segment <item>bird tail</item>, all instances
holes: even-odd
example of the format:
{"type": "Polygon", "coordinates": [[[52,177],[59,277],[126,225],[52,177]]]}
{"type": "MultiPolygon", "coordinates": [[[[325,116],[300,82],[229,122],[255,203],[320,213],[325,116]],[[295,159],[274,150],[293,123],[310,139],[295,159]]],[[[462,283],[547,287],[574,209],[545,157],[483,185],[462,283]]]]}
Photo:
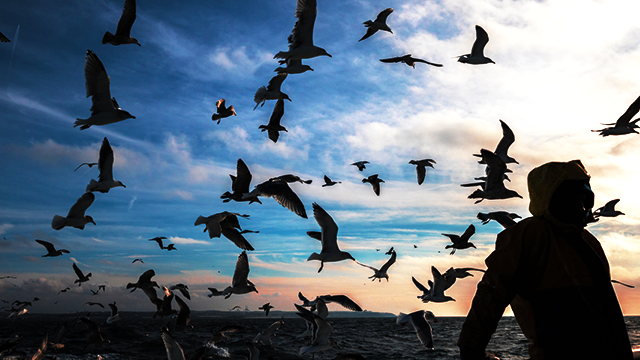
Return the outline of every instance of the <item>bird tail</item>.
{"type": "Polygon", "coordinates": [[[63,217],[59,215],[55,215],[52,220],[52,228],[55,230],[61,230],[65,225],[66,218],[63,217]]]}
{"type": "Polygon", "coordinates": [[[410,320],[410,319],[409,315],[401,312],[402,313],[399,313],[396,320],[396,324],[403,324],[410,320]]]}
{"type": "Polygon", "coordinates": [[[362,23],[366,26],[364,27],[371,27],[369,26],[373,25],[373,21],[369,20],[366,21],[362,23]]]}
{"type": "Polygon", "coordinates": [[[226,199],[222,202],[229,202],[231,199],[232,195],[233,194],[228,191],[227,191],[220,196],[221,199],[226,199]]]}
{"type": "Polygon", "coordinates": [[[102,45],[103,44],[111,43],[114,40],[115,36],[113,34],[108,31],[104,34],[102,41],[102,45]]]}
{"type": "Polygon", "coordinates": [[[281,51],[282,52],[279,52],[272,58],[277,59],[285,59],[285,60],[289,58],[289,54],[290,53],[281,51]]]}
{"type": "Polygon", "coordinates": [[[314,252],[314,253],[311,254],[307,260],[307,261],[314,260],[318,260],[322,261],[323,259],[323,257],[319,254],[314,252]]]}
{"type": "Polygon", "coordinates": [[[484,193],[482,190],[478,189],[476,189],[473,193],[468,196],[469,199],[478,199],[476,198],[483,199],[484,197],[484,193]]]}
{"type": "Polygon", "coordinates": [[[256,92],[254,96],[254,102],[256,102],[256,107],[253,108],[255,109],[260,102],[262,102],[267,92],[268,92],[265,86],[261,86],[256,92]]]}
{"type": "Polygon", "coordinates": [[[199,216],[196,220],[194,224],[194,226],[197,226],[202,224],[206,224],[207,222],[207,218],[203,217],[204,216],[199,216]]]}

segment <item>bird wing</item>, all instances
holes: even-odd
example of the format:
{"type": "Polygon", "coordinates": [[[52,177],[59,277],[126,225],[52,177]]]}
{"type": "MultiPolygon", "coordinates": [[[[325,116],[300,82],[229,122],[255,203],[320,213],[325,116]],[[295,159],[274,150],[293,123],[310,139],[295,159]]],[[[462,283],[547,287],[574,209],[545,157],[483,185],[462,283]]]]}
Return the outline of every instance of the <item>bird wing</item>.
{"type": "Polygon", "coordinates": [[[501,120],[500,121],[503,133],[503,137],[498,144],[494,152],[498,155],[502,155],[506,156],[508,149],[515,140],[515,136],[513,132],[506,123],[501,120]]]}
{"type": "Polygon", "coordinates": [[[49,242],[43,240],[35,239],[35,241],[44,246],[46,249],[48,253],[52,253],[56,252],[56,250],[53,244],[49,242]]]}
{"type": "Polygon", "coordinates": [[[406,57],[407,55],[400,57],[387,58],[385,59],[380,59],[381,62],[390,63],[397,63],[403,61],[406,57]]]}
{"type": "Polygon", "coordinates": [[[85,278],[84,274],[82,272],[74,262],[73,265],[73,269],[79,279],[85,278]]]}
{"type": "Polygon", "coordinates": [[[290,48],[297,48],[301,46],[313,46],[313,33],[315,21],[317,13],[317,0],[297,0],[295,16],[298,20],[296,22],[289,38],[290,48]]]}
{"type": "Polygon", "coordinates": [[[631,121],[632,117],[640,111],[640,97],[638,97],[629,107],[626,111],[616,122],[615,127],[625,127],[629,126],[629,122],[631,121]]]}
{"type": "Polygon", "coordinates": [[[93,193],[89,192],[90,193],[85,193],[80,197],[78,199],[74,205],[70,209],[67,218],[82,218],[85,216],[85,212],[89,206],[94,202],[95,196],[93,193]]]}
{"type": "Polygon", "coordinates": [[[381,272],[386,273],[390,267],[390,266],[394,264],[396,260],[396,251],[392,252],[391,258],[384,264],[380,270],[381,272]]]}
{"type": "Polygon", "coordinates": [[[267,89],[269,91],[280,91],[281,86],[284,80],[286,79],[287,75],[286,73],[280,73],[275,76],[271,78],[268,84],[267,89]]]}
{"type": "Polygon", "coordinates": [[[146,271],[141,275],[140,276],[138,280],[138,284],[148,284],[151,282],[151,278],[156,275],[153,269],[150,269],[146,271]]]}
{"type": "Polygon", "coordinates": [[[86,97],[92,97],[92,106],[90,111],[94,114],[106,111],[111,111],[115,110],[111,97],[110,90],[110,79],[102,63],[95,53],[90,50],[87,50],[84,72],[85,72],[85,77],[86,97]]]}
{"type": "Polygon", "coordinates": [[[219,99],[216,103],[217,113],[220,114],[226,110],[225,101],[227,100],[223,99],[219,99]]]}
{"type": "Polygon", "coordinates": [[[275,321],[275,322],[271,324],[268,328],[263,331],[262,334],[266,336],[270,336],[284,324],[284,322],[282,321],[275,321]]]}
{"type": "Polygon", "coordinates": [[[428,293],[431,291],[428,289],[423,285],[419,282],[412,276],[412,280],[414,284],[418,289],[424,293],[428,293]]]}
{"type": "Polygon", "coordinates": [[[250,270],[247,256],[246,251],[243,251],[238,257],[232,281],[232,286],[234,287],[239,286],[243,286],[247,284],[248,276],[250,270]]]}
{"type": "Polygon", "coordinates": [[[325,320],[319,316],[314,314],[314,318],[317,328],[314,334],[313,345],[321,345],[329,343],[329,337],[333,330],[332,326],[325,320]]]}
{"type": "Polygon", "coordinates": [[[366,39],[370,37],[378,31],[378,29],[373,27],[368,27],[366,31],[365,35],[363,35],[361,39],[358,40],[359,42],[366,39]]]}
{"type": "Polygon", "coordinates": [[[345,295],[324,295],[320,297],[325,303],[333,302],[337,303],[349,310],[354,311],[362,311],[362,308],[356,303],[347,296],[345,295]]]}
{"type": "Polygon", "coordinates": [[[303,301],[304,304],[308,304],[310,302],[308,298],[306,298],[300,291],[298,294],[298,298],[302,301],[303,301]]]}
{"type": "Polygon", "coordinates": [[[444,233],[440,235],[447,236],[453,244],[457,244],[460,240],[460,236],[456,234],[444,234],[444,233]]]}
{"type": "Polygon", "coordinates": [[[187,325],[190,319],[189,317],[190,313],[190,309],[186,303],[178,296],[174,297],[179,307],[179,311],[178,316],[176,321],[176,325],[180,325],[185,326],[187,325]]]}
{"type": "Polygon", "coordinates": [[[329,311],[325,301],[321,298],[319,298],[316,302],[315,306],[317,311],[317,315],[323,319],[325,319],[328,317],[329,311]]]}
{"type": "Polygon", "coordinates": [[[314,202],[313,205],[313,209],[314,217],[321,228],[322,237],[321,235],[322,251],[320,252],[339,252],[340,250],[337,243],[337,238],[338,226],[329,214],[319,205],[314,202]]]}
{"type": "Polygon", "coordinates": [[[100,150],[99,159],[99,165],[98,165],[100,173],[99,176],[99,181],[111,180],[113,179],[112,170],[114,159],[114,153],[106,136],[103,140],[100,150]]]}
{"type": "Polygon", "coordinates": [[[115,316],[118,312],[117,306],[116,306],[115,302],[113,303],[109,303],[108,306],[110,307],[111,311],[111,316],[115,316]]]}
{"type": "Polygon", "coordinates": [[[185,356],[182,348],[171,335],[167,329],[163,328],[161,331],[161,336],[165,346],[168,358],[174,360],[184,360],[185,356]]]}
{"type": "Polygon", "coordinates": [[[378,272],[378,269],[372,266],[367,265],[356,260],[356,262],[357,264],[370,269],[375,272],[378,272]]]}
{"type": "Polygon", "coordinates": [[[387,8],[379,13],[376,18],[374,22],[382,23],[386,22],[387,19],[389,15],[393,12],[393,8],[387,8]]]}
{"type": "Polygon", "coordinates": [[[440,64],[434,63],[421,59],[417,58],[413,58],[411,59],[415,62],[419,62],[423,63],[437,67],[441,67],[444,65],[440,64]]]}
{"type": "Polygon", "coordinates": [[[297,195],[289,186],[285,181],[277,180],[276,181],[270,180],[257,186],[257,187],[263,196],[272,197],[282,206],[302,217],[307,219],[307,215],[303,203],[297,195]]]}
{"type": "Polygon", "coordinates": [[[326,175],[324,175],[324,178],[325,184],[329,184],[331,183],[331,179],[326,175]]]}
{"type": "Polygon", "coordinates": [[[322,240],[322,233],[318,231],[307,231],[307,235],[312,238],[317,240],[320,241],[322,240]]]}
{"type": "Polygon", "coordinates": [[[282,99],[278,99],[274,107],[274,109],[270,118],[268,127],[276,127],[280,125],[280,121],[282,117],[284,114],[284,100],[282,99]]]}
{"type": "Polygon", "coordinates": [[[484,48],[488,42],[489,38],[487,33],[481,26],[475,25],[476,33],[476,39],[472,47],[471,57],[484,57],[483,52],[484,48]]]}
{"type": "Polygon", "coordinates": [[[615,205],[621,200],[619,199],[615,199],[606,203],[604,207],[603,211],[610,212],[616,211],[615,210],[615,205]]]}
{"type": "Polygon", "coordinates": [[[416,331],[418,339],[420,340],[423,345],[427,348],[433,349],[434,346],[433,341],[432,329],[425,317],[425,311],[419,311],[409,314],[411,323],[416,331]]]}
{"type": "Polygon", "coordinates": [[[445,281],[444,277],[435,266],[432,266],[431,269],[434,280],[433,283],[433,294],[436,295],[440,294],[444,294],[445,286],[445,281]]]}
{"type": "Polygon", "coordinates": [[[504,188],[504,175],[507,169],[506,165],[502,159],[497,155],[490,151],[485,149],[481,149],[481,154],[483,161],[485,161],[487,165],[487,178],[485,182],[485,191],[491,191],[491,190],[504,188]]]}
{"type": "Polygon", "coordinates": [[[241,193],[239,194],[249,193],[249,189],[252,178],[252,175],[249,169],[242,159],[238,159],[236,168],[237,174],[235,180],[232,185],[232,191],[235,193],[241,193]]]}
{"type": "Polygon", "coordinates": [[[471,224],[460,237],[460,243],[463,244],[468,242],[470,238],[475,232],[475,226],[472,224],[471,224]]]}
{"type": "Polygon", "coordinates": [[[249,250],[253,251],[254,249],[252,246],[237,229],[231,227],[225,226],[221,226],[221,232],[224,236],[235,244],[238,248],[245,250],[249,250]]]}
{"type": "Polygon", "coordinates": [[[416,167],[417,175],[417,180],[419,185],[421,185],[424,181],[426,174],[426,167],[421,165],[419,165],[416,167]]]}
{"type": "Polygon", "coordinates": [[[116,32],[116,36],[130,37],[130,32],[134,22],[136,18],[136,5],[135,0],[126,0],[125,2],[123,11],[118,23],[116,32]]]}

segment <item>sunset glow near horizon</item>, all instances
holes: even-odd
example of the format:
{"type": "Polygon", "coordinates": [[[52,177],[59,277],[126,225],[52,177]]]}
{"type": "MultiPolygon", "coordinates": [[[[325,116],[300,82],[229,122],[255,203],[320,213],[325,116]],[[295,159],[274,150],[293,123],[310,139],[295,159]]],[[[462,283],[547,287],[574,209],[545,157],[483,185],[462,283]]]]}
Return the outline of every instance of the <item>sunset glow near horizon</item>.
{"type": "MultiPolygon", "coordinates": [[[[598,207],[615,198],[624,216],[603,219],[587,228],[602,242],[614,279],[640,287],[640,196],[637,192],[640,139],[637,134],[602,137],[591,131],[616,120],[640,94],[640,27],[635,19],[640,7],[638,1],[390,1],[384,4],[319,0],[313,42],[332,54],[302,61],[315,70],[288,76],[281,88],[293,101],[286,101],[282,125],[288,129],[274,145],[257,126],[268,123],[275,100],[253,111],[255,91],[271,79],[278,64],[273,55],[288,48],[287,39],[294,24],[296,0],[187,2],[137,0],[137,19],[130,34],[143,45],[102,45],[104,31],[114,32],[125,0],[49,2],[8,0],[0,14],[0,31],[13,42],[0,44],[0,192],[0,276],[17,276],[0,280],[0,299],[8,301],[40,299],[29,312],[70,312],[88,310],[85,301],[117,302],[120,311],[154,311],[154,307],[140,290],[132,293],[124,287],[151,268],[159,285],[188,284],[191,310],[227,310],[237,305],[255,310],[267,301],[281,311],[294,311],[299,291],[309,298],[326,294],[346,294],[368,311],[399,313],[425,309],[439,316],[465,316],[481,275],[459,280],[447,293],[456,302],[422,304],[411,276],[426,284],[435,265],[442,273],[450,267],[482,268],[502,227],[494,222],[482,226],[476,213],[503,210],[529,217],[526,177],[531,169],[549,161],[581,160],[589,172],[598,207]],[[208,286],[221,290],[230,285],[239,249],[225,237],[211,239],[194,220],[223,210],[251,215],[239,225],[260,233],[244,235],[256,250],[248,252],[251,279],[260,293],[208,298],[208,286]],[[314,183],[290,185],[305,205],[309,219],[303,219],[266,197],[261,204],[223,203],[219,196],[230,189],[238,158],[242,158],[253,174],[252,187],[270,178],[291,173],[314,183]],[[517,160],[506,186],[522,195],[524,199],[474,201],[466,198],[474,189],[458,186],[485,174],[475,155],[482,148],[493,150],[502,136],[499,118],[508,124],[517,137],[509,152],[517,160]],[[115,152],[114,177],[128,186],[100,194],[87,212],[97,222],[82,229],[51,229],[53,215],[65,215],[91,179],[99,176],[96,167],[73,170],[82,162],[97,162],[102,138],[107,137],[115,152]],[[84,63],[87,48],[97,53],[111,79],[111,93],[122,107],[137,118],[80,131],[72,126],[75,119],[90,117],[91,100],[85,97],[84,63]],[[383,252],[394,246],[398,261],[389,269],[389,282],[367,280],[374,272],[351,261],[324,264],[305,260],[321,246],[305,232],[319,230],[311,205],[316,201],[337,222],[339,246],[361,262],[378,268],[389,259],[383,252]],[[490,34],[485,54],[497,63],[476,66],[457,63],[456,56],[470,52],[477,24],[490,34]],[[388,7],[395,9],[387,21],[394,34],[380,32],[361,42],[363,23],[388,7]],[[477,228],[471,240],[477,247],[448,254],[446,233],[462,234],[471,223],[477,228]],[[379,59],[408,54],[445,66],[383,64],[379,59]],[[423,184],[417,185],[415,168],[409,159],[436,159],[423,184]],[[237,116],[211,122],[217,100],[222,98],[237,111],[237,116]],[[56,258],[40,257],[47,251],[33,239],[46,240],[72,252],[56,258]],[[379,198],[361,179],[374,173],[384,180],[379,198]],[[94,276],[80,287],[74,284],[73,262],[94,276]],[[148,239],[162,235],[179,250],[166,252],[148,239]],[[362,173],[350,164],[361,159],[371,162],[362,173]],[[324,174],[341,184],[322,188],[324,174]],[[107,290],[94,297],[90,291],[105,283],[107,290]],[[56,295],[67,286],[72,290],[56,295]]],[[[640,315],[640,290],[614,285],[625,315],[640,315]]]]}

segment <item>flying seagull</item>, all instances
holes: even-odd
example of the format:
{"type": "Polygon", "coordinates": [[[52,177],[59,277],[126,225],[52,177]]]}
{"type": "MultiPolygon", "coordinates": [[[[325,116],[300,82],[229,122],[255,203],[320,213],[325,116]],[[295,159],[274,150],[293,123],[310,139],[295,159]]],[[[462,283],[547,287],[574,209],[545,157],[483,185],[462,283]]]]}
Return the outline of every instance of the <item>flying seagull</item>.
{"type": "Polygon", "coordinates": [[[90,168],[91,168],[96,165],[98,165],[98,163],[89,163],[85,162],[81,164],[74,170],[74,172],[78,170],[81,167],[85,165],[89,167],[90,168]]]}
{"type": "MultiPolygon", "coordinates": [[[[518,164],[518,162],[507,154],[509,148],[515,141],[515,136],[513,132],[505,122],[501,120],[499,120],[501,124],[503,135],[494,152],[505,164],[514,163],[518,164]]],[[[478,162],[481,164],[485,163],[484,158],[478,162]]],[[[475,154],[473,156],[482,157],[482,154],[475,154]]]]}
{"type": "Polygon", "coordinates": [[[209,231],[209,238],[218,237],[223,235],[233,242],[235,245],[244,250],[254,250],[250,243],[246,240],[238,230],[239,228],[241,231],[237,216],[247,218],[250,216],[225,211],[220,213],[214,214],[207,217],[199,216],[195,221],[194,226],[205,224],[204,232],[209,231]]]}
{"type": "Polygon", "coordinates": [[[389,27],[386,23],[388,16],[393,12],[393,8],[387,8],[379,13],[374,21],[368,20],[363,23],[367,29],[365,34],[358,42],[366,39],[370,37],[374,34],[379,30],[386,31],[393,34],[392,30],[389,27]]]}
{"type": "Polygon", "coordinates": [[[258,308],[259,310],[263,310],[265,312],[265,316],[268,316],[271,308],[272,309],[275,307],[270,305],[270,302],[267,303],[258,308]]]}
{"type": "Polygon", "coordinates": [[[363,184],[364,183],[370,183],[372,186],[374,193],[378,196],[380,196],[380,183],[384,183],[385,181],[379,178],[378,179],[378,174],[373,174],[375,175],[370,175],[369,177],[362,179],[363,184]]]}
{"type": "Polygon", "coordinates": [[[474,203],[478,203],[485,199],[492,200],[513,198],[514,197],[523,198],[517,192],[506,188],[504,184],[505,174],[508,170],[503,160],[497,154],[485,149],[481,149],[482,160],[487,166],[486,170],[487,176],[485,182],[481,186],[482,189],[477,189],[467,197],[471,199],[480,199],[474,203]]]}
{"type": "Polygon", "coordinates": [[[316,0],[297,0],[295,16],[298,19],[293,28],[292,32],[288,38],[289,50],[284,52],[278,52],[273,58],[289,60],[290,59],[308,59],[323,55],[331,57],[331,55],[327,53],[325,49],[318,47],[313,44],[313,33],[317,12],[317,4],[316,0]]]}
{"type": "Polygon", "coordinates": [[[321,228],[321,239],[322,249],[320,254],[313,252],[306,261],[317,260],[321,261],[321,265],[318,271],[318,273],[322,271],[325,262],[335,262],[350,259],[355,261],[351,254],[340,250],[337,243],[337,238],[338,226],[329,214],[314,201],[313,206],[314,217],[321,228]]]}
{"type": "Polygon", "coordinates": [[[419,185],[421,185],[424,181],[426,174],[426,167],[429,167],[434,168],[433,164],[436,164],[435,160],[431,159],[423,159],[421,160],[411,160],[410,159],[409,164],[416,165],[417,177],[418,186],[419,185]]]}
{"type": "Polygon", "coordinates": [[[373,280],[378,279],[379,283],[383,277],[389,282],[389,277],[387,272],[391,265],[395,264],[396,258],[396,252],[392,251],[389,259],[380,269],[357,262],[360,265],[368,268],[374,271],[374,274],[368,278],[373,280]]]}
{"type": "Polygon", "coordinates": [[[83,305],[96,306],[98,306],[102,308],[104,308],[104,305],[98,302],[87,302],[83,305]]]}
{"type": "Polygon", "coordinates": [[[103,44],[121,45],[122,44],[136,44],[140,46],[138,40],[130,36],[130,32],[136,17],[136,5],[135,0],[126,0],[125,2],[123,11],[117,26],[116,34],[114,35],[108,31],[104,35],[102,41],[103,44]]]}
{"type": "Polygon", "coordinates": [[[337,342],[333,339],[329,338],[333,330],[332,326],[325,320],[321,317],[313,313],[315,325],[316,324],[312,339],[311,345],[301,347],[300,352],[301,356],[309,353],[314,354],[317,352],[328,350],[334,347],[338,347],[337,342]]]}
{"type": "Polygon", "coordinates": [[[60,256],[64,253],[70,253],[68,250],[64,249],[56,250],[54,245],[50,242],[45,241],[43,240],[35,239],[35,241],[44,246],[46,249],[48,253],[44,255],[41,256],[44,257],[55,257],[60,256]]]}
{"type": "Polygon", "coordinates": [[[351,164],[357,167],[359,171],[363,171],[367,167],[364,165],[370,163],[367,161],[358,161],[351,164]]]}
{"type": "Polygon", "coordinates": [[[232,200],[239,202],[245,201],[262,203],[257,197],[248,199],[244,199],[242,195],[248,194],[250,185],[252,179],[252,175],[249,169],[242,159],[238,159],[236,169],[236,176],[229,174],[232,181],[232,192],[227,191],[220,196],[221,199],[224,199],[223,202],[228,202],[232,200]]]}
{"type": "Polygon", "coordinates": [[[444,276],[438,271],[438,269],[433,266],[431,268],[432,275],[434,279],[433,281],[429,280],[428,284],[431,288],[427,288],[420,283],[413,277],[412,278],[413,283],[417,288],[423,292],[423,294],[417,297],[422,300],[423,303],[434,302],[440,303],[441,302],[456,301],[453,298],[444,294],[444,291],[449,288],[446,287],[447,283],[444,276]]]}
{"type": "Polygon", "coordinates": [[[224,289],[223,292],[226,300],[228,298],[233,294],[245,294],[253,292],[259,293],[255,286],[252,282],[248,280],[248,275],[250,271],[249,267],[248,258],[245,250],[238,257],[232,281],[232,285],[224,289]]]}
{"type": "Polygon", "coordinates": [[[478,25],[475,26],[476,32],[476,39],[472,47],[471,53],[469,54],[462,55],[458,57],[458,62],[475,65],[491,63],[496,63],[488,57],[485,57],[483,52],[485,47],[489,40],[488,34],[483,28],[478,25]]]}
{"type": "Polygon", "coordinates": [[[273,70],[278,73],[294,74],[298,74],[303,73],[307,71],[313,71],[315,70],[308,65],[302,64],[302,59],[290,59],[286,60],[279,60],[280,65],[286,65],[286,67],[281,66],[273,70]]]}
{"type": "Polygon", "coordinates": [[[332,180],[326,175],[324,175],[324,178],[325,184],[321,185],[323,186],[321,187],[332,186],[336,184],[340,183],[342,182],[338,181],[337,182],[332,180]]]}
{"type": "Polygon", "coordinates": [[[611,135],[623,135],[633,133],[639,133],[635,130],[640,126],[636,125],[640,118],[636,119],[632,121],[632,117],[636,115],[640,110],[640,97],[638,97],[628,108],[624,114],[620,116],[616,123],[602,124],[603,125],[611,126],[598,130],[592,130],[592,132],[599,132],[603,137],[611,135]]]}
{"type": "Polygon", "coordinates": [[[225,99],[221,99],[216,102],[217,112],[212,115],[212,121],[217,121],[217,124],[220,124],[221,119],[224,118],[232,116],[237,116],[233,106],[225,107],[225,99]]]}
{"type": "Polygon", "coordinates": [[[89,273],[85,276],[75,263],[73,263],[73,269],[78,279],[74,280],[74,283],[78,283],[78,286],[81,286],[82,283],[85,282],[89,281],[89,279],[92,275],[93,274],[89,273]]]}
{"type": "Polygon", "coordinates": [[[165,247],[163,243],[163,240],[168,238],[162,236],[160,237],[155,237],[151,239],[148,239],[148,241],[156,241],[159,246],[161,250],[166,250],[170,251],[173,250],[177,250],[174,246],[174,244],[169,244],[169,245],[165,247]]]}
{"type": "Polygon", "coordinates": [[[285,73],[279,73],[270,80],[267,87],[263,86],[259,88],[256,92],[254,96],[254,102],[256,102],[255,110],[259,105],[263,106],[266,100],[275,100],[284,99],[291,100],[286,93],[281,92],[281,85],[288,75],[285,73]]]}
{"type": "Polygon", "coordinates": [[[138,262],[143,263],[145,262],[140,258],[137,258],[133,260],[132,263],[138,262]]]}
{"type": "Polygon", "coordinates": [[[477,214],[477,218],[482,221],[483,226],[489,222],[489,221],[494,220],[505,228],[507,228],[516,224],[515,219],[522,217],[515,213],[509,213],[505,211],[497,211],[495,212],[484,213],[480,212],[477,214]]]}
{"type": "Polygon", "coordinates": [[[279,178],[272,178],[260,184],[259,184],[249,193],[243,195],[243,199],[246,200],[257,199],[258,196],[272,197],[282,206],[288,209],[306,220],[307,216],[304,205],[296,193],[289,187],[288,182],[279,178]]]}
{"type": "Polygon", "coordinates": [[[426,60],[421,59],[412,57],[411,54],[407,54],[402,56],[390,58],[382,59],[380,59],[381,62],[388,63],[404,63],[414,68],[415,70],[415,63],[418,62],[423,63],[437,67],[441,67],[444,65],[426,61],[426,60]]]}
{"type": "Polygon", "coordinates": [[[434,349],[434,344],[433,340],[432,329],[427,320],[427,316],[435,320],[435,317],[431,311],[420,310],[409,314],[399,313],[396,320],[396,324],[403,325],[408,322],[410,322],[414,328],[416,332],[418,338],[424,347],[428,349],[434,349]]]}
{"type": "Polygon", "coordinates": [[[269,139],[275,143],[277,143],[279,136],[279,132],[282,131],[289,132],[284,126],[280,125],[280,121],[284,114],[284,99],[278,99],[276,103],[268,124],[266,125],[260,125],[259,128],[263,132],[268,130],[268,135],[269,139]]]}
{"type": "Polygon", "coordinates": [[[447,237],[451,240],[453,244],[445,246],[445,249],[453,248],[450,254],[453,255],[457,249],[465,249],[470,247],[477,248],[473,243],[469,242],[470,237],[475,233],[475,227],[472,223],[465,231],[462,235],[452,234],[441,234],[447,237]]]}
{"type": "Polygon", "coordinates": [[[189,289],[187,285],[181,283],[177,283],[179,284],[172,285],[168,288],[171,290],[179,290],[182,295],[186,298],[190,300],[191,300],[191,297],[189,291],[188,292],[189,289]]]}
{"type": "Polygon", "coordinates": [[[136,118],[128,112],[121,109],[115,99],[111,97],[110,90],[110,79],[102,63],[94,52],[87,50],[84,72],[85,72],[85,77],[86,97],[92,97],[91,117],[87,119],[75,119],[74,127],[80,126],[81,131],[94,125],[106,125],[132,118],[136,118]]]}
{"type": "Polygon", "coordinates": [[[59,215],[55,215],[52,220],[52,228],[55,230],[60,230],[66,226],[69,226],[80,229],[84,229],[84,227],[88,222],[96,224],[92,217],[84,214],[89,206],[93,203],[95,196],[93,193],[84,193],[70,209],[66,217],[63,217],[59,215]]]}
{"type": "Polygon", "coordinates": [[[103,193],[108,193],[111,188],[122,186],[126,188],[126,186],[120,181],[113,179],[113,171],[114,153],[106,136],[103,140],[100,150],[98,167],[100,172],[98,181],[92,179],[86,188],[86,192],[90,192],[97,191],[103,193]]]}
{"type": "Polygon", "coordinates": [[[621,200],[619,199],[615,199],[606,203],[605,206],[601,207],[594,211],[593,215],[597,217],[616,217],[620,215],[625,215],[625,214],[617,210],[615,210],[615,205],[621,200]]]}

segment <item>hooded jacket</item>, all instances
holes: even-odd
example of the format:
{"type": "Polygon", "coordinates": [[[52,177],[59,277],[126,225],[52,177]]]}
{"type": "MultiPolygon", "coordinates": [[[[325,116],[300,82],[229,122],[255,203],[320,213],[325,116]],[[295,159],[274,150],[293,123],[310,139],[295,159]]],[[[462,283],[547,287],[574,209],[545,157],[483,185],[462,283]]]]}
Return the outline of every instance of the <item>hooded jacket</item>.
{"type": "Polygon", "coordinates": [[[579,160],[567,162],[551,162],[534,169],[529,173],[528,184],[530,199],[529,210],[533,216],[523,220],[498,234],[494,251],[484,260],[488,268],[479,284],[468,315],[463,325],[458,344],[462,348],[484,351],[506,307],[510,304],[514,314],[525,336],[530,341],[529,352],[531,359],[632,359],[632,353],[623,316],[610,280],[609,266],[601,245],[593,235],[582,227],[563,223],[552,216],[550,209],[551,199],[556,189],[566,180],[576,180],[588,183],[590,177],[579,160]]]}

